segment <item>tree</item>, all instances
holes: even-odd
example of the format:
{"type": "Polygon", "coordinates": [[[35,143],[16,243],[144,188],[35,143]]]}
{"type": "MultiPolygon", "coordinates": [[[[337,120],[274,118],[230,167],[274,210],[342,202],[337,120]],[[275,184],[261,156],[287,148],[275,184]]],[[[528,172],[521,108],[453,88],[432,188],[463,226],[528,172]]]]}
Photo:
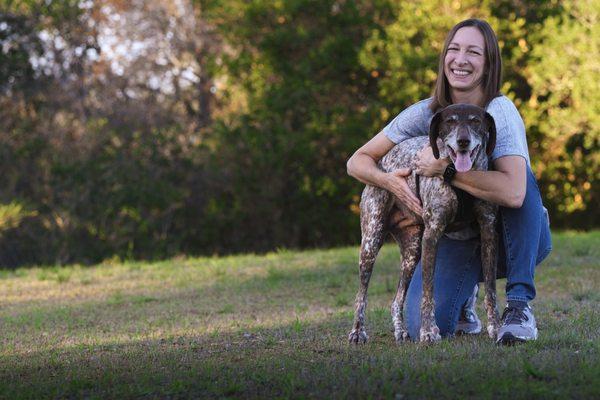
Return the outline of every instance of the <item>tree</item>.
{"type": "Polygon", "coordinates": [[[526,117],[528,131],[536,138],[531,144],[535,167],[557,226],[574,226],[592,228],[600,221],[600,210],[594,206],[600,198],[600,188],[593,182],[598,182],[600,173],[600,2],[591,0],[564,2],[566,13],[546,19],[541,30],[535,35],[531,61],[526,69],[527,80],[531,87],[531,96],[527,102],[526,117]]]}

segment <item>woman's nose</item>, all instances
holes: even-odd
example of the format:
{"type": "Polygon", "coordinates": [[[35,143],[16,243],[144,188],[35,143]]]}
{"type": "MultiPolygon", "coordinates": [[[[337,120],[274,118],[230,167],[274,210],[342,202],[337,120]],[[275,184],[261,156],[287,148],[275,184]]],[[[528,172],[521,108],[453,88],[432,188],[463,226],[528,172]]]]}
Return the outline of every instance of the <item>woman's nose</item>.
{"type": "Polygon", "coordinates": [[[466,54],[462,52],[459,52],[459,54],[457,54],[455,61],[458,65],[463,65],[467,63],[467,61],[466,54]]]}

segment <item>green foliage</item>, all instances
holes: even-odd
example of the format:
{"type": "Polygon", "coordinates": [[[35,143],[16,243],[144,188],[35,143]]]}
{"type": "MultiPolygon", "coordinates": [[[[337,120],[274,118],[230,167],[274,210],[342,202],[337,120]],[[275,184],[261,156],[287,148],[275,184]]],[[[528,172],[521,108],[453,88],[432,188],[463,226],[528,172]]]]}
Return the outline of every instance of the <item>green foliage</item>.
{"type": "Polygon", "coordinates": [[[79,2],[4,1],[0,3],[0,118],[3,126],[0,136],[0,265],[35,263],[93,262],[109,258],[155,258],[184,253],[219,253],[292,247],[326,246],[357,242],[359,235],[357,208],[362,185],[346,175],[347,158],[405,107],[431,94],[436,77],[439,53],[449,28],[464,18],[475,17],[487,19],[499,36],[504,65],[504,92],[515,101],[526,122],[532,160],[554,227],[588,228],[598,226],[599,212],[593,205],[598,201],[599,151],[598,0],[575,2],[422,0],[418,1],[262,0],[196,0],[189,14],[193,23],[170,28],[176,8],[170,0],[156,2],[103,0],[85,5],[79,2]],[[125,16],[130,11],[149,25],[130,28],[136,39],[173,37],[167,50],[157,44],[154,58],[146,54],[117,74],[106,60],[87,56],[103,54],[98,28],[109,19],[103,12],[108,9],[125,16]],[[51,68],[35,68],[31,61],[43,56],[55,61],[51,68]],[[174,89],[161,91],[148,83],[153,75],[174,89]]]}
{"type": "Polygon", "coordinates": [[[379,96],[383,104],[380,113],[382,117],[376,122],[380,125],[374,129],[381,129],[382,125],[404,108],[415,102],[427,97],[432,93],[437,74],[439,56],[446,34],[458,21],[476,16],[483,18],[489,17],[488,8],[479,1],[459,1],[436,0],[434,1],[394,2],[393,15],[391,22],[374,31],[362,50],[360,56],[361,64],[374,76],[378,78],[379,96]]]}
{"type": "Polygon", "coordinates": [[[363,139],[365,127],[370,124],[373,108],[368,99],[375,89],[375,79],[357,63],[358,52],[370,31],[375,27],[373,20],[374,8],[365,3],[303,0],[274,3],[259,1],[241,3],[242,11],[229,18],[224,26],[223,35],[235,37],[236,55],[226,63],[230,73],[244,83],[249,105],[228,124],[216,125],[213,133],[217,138],[215,162],[218,170],[230,177],[229,183],[213,205],[212,213],[217,219],[228,215],[229,226],[221,224],[221,244],[224,248],[240,249],[239,244],[262,250],[271,248],[274,243],[289,246],[325,245],[344,242],[356,237],[357,221],[347,215],[354,184],[345,175],[345,160],[363,139]]]}
{"type": "Polygon", "coordinates": [[[26,17],[5,14],[0,16],[0,24],[5,24],[5,28],[0,30],[0,42],[7,44],[6,50],[0,51],[0,93],[14,87],[20,88],[33,78],[34,71],[29,61],[29,56],[30,52],[40,52],[39,43],[34,36],[35,31],[26,17]],[[17,40],[20,38],[26,38],[26,40],[17,40]]]}
{"type": "Polygon", "coordinates": [[[526,70],[532,93],[525,109],[528,131],[536,140],[531,143],[537,172],[543,184],[548,202],[559,224],[592,227],[600,220],[600,211],[594,206],[600,198],[600,189],[597,184],[600,174],[600,1],[574,1],[565,3],[565,14],[546,19],[541,30],[534,35],[536,43],[532,51],[532,59],[526,70]]]}
{"type": "Polygon", "coordinates": [[[0,204],[0,237],[3,231],[14,228],[18,227],[21,222],[24,218],[35,216],[37,212],[27,211],[23,205],[15,201],[8,204],[0,204]]]}

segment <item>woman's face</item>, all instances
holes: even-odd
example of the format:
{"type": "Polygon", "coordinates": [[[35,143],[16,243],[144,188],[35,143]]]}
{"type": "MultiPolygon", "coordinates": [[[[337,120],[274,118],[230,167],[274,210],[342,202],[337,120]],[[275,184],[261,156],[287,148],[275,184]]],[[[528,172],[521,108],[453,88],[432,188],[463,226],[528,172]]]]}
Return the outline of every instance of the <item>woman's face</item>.
{"type": "Polygon", "coordinates": [[[484,52],[485,46],[484,38],[481,32],[475,27],[463,27],[456,32],[449,45],[447,51],[444,61],[444,71],[449,83],[451,90],[464,91],[470,91],[476,89],[482,82],[485,66],[485,56],[484,52]]]}

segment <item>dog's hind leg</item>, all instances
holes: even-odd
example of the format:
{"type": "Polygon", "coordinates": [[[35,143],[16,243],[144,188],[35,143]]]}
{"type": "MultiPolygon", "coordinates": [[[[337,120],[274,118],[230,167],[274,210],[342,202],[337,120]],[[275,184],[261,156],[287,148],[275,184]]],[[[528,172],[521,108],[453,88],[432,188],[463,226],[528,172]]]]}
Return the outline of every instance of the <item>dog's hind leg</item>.
{"type": "Polygon", "coordinates": [[[488,323],[487,328],[488,334],[492,339],[496,339],[500,323],[497,307],[496,288],[497,255],[498,241],[498,235],[495,228],[497,219],[497,207],[490,203],[483,201],[477,200],[474,205],[475,213],[480,227],[481,241],[481,251],[482,267],[484,278],[485,292],[484,303],[486,310],[488,323]]]}
{"type": "Polygon", "coordinates": [[[391,306],[391,312],[394,328],[394,335],[397,342],[408,340],[409,336],[404,317],[404,304],[408,288],[418,262],[421,256],[421,239],[423,232],[423,225],[413,225],[403,228],[397,228],[392,230],[392,235],[399,245],[402,258],[401,263],[400,274],[397,291],[391,306]]]}
{"type": "Polygon", "coordinates": [[[359,259],[359,289],[356,296],[353,328],[349,334],[348,339],[350,343],[364,343],[369,339],[365,329],[365,314],[367,303],[367,294],[368,286],[372,272],[376,257],[384,241],[385,235],[385,224],[387,215],[390,207],[389,202],[390,196],[389,192],[379,188],[368,186],[363,193],[361,203],[361,224],[362,238],[359,259]]]}

